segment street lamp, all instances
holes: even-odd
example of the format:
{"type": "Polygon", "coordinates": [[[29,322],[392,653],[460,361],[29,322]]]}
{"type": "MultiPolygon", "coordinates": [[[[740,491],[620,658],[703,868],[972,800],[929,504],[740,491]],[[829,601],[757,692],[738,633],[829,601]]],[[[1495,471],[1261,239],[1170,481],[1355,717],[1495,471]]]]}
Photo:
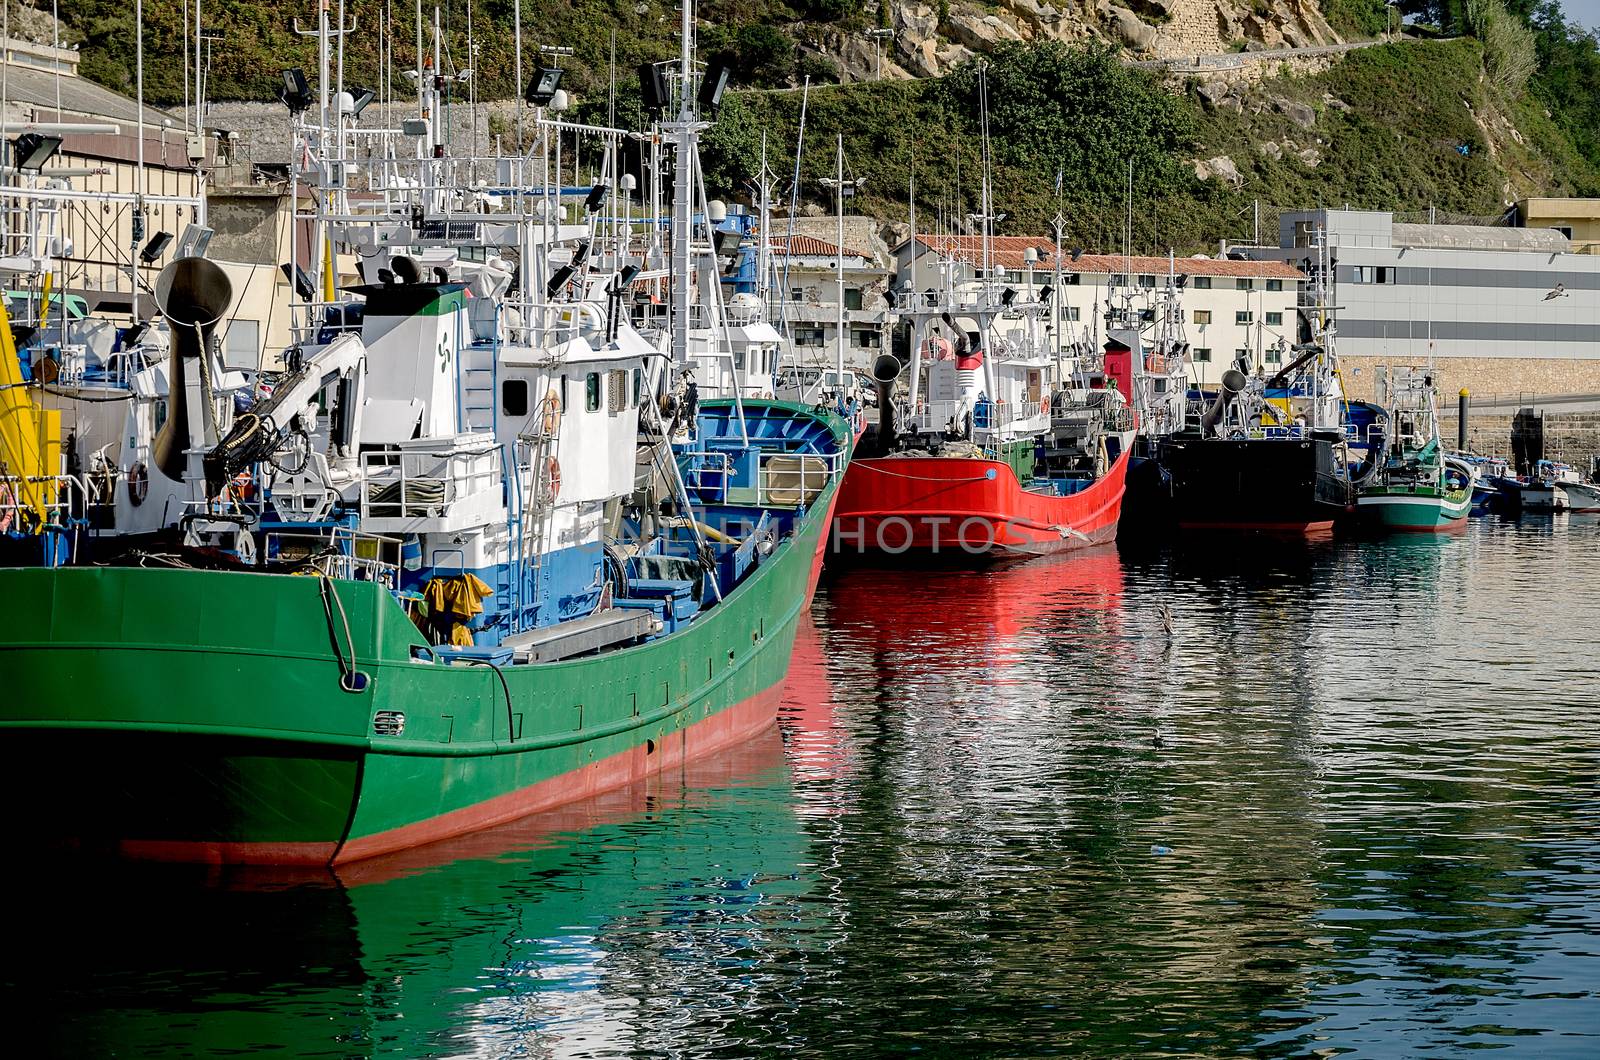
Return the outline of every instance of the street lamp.
{"type": "Polygon", "coordinates": [[[884,27],[866,30],[866,36],[873,40],[875,53],[875,80],[881,80],[881,64],[882,50],[884,46],[883,42],[894,38],[896,32],[891,28],[884,27]]]}

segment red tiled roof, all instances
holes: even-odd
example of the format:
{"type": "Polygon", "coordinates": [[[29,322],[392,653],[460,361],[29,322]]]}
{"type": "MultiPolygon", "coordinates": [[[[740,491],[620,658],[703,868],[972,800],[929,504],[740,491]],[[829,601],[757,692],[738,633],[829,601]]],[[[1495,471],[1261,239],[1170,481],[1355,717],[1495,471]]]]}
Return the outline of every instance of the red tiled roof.
{"type": "MultiPolygon", "coordinates": [[[[796,235],[792,237],[775,236],[772,241],[773,250],[777,253],[792,253],[799,256],[822,257],[836,256],[839,252],[838,245],[805,235],[796,235]]],[[[848,256],[867,258],[867,253],[845,247],[843,253],[848,256]]]]}
{"type": "MultiPolygon", "coordinates": [[[[1282,261],[1239,260],[1189,257],[1178,257],[1169,262],[1176,274],[1304,280],[1300,271],[1282,261]]],[[[1060,266],[1063,272],[1094,274],[1167,274],[1169,267],[1167,257],[1083,254],[1075,261],[1064,252],[1060,266]]],[[[991,239],[990,259],[995,267],[1011,270],[1026,269],[1025,251],[1031,247],[1037,251],[1036,271],[1054,271],[1052,239],[1040,236],[996,236],[991,239]]],[[[940,255],[971,264],[983,262],[983,239],[979,236],[952,236],[919,234],[916,241],[940,255]]]]}

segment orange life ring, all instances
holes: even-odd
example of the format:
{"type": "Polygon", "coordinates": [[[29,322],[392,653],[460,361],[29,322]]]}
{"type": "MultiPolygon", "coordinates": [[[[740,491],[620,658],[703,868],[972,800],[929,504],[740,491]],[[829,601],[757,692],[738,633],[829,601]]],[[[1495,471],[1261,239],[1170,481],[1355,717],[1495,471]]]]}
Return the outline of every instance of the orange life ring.
{"type": "Polygon", "coordinates": [[[545,435],[554,435],[559,428],[562,412],[560,396],[556,390],[552,388],[541,404],[542,412],[542,428],[545,435]]]}
{"type": "Polygon", "coordinates": [[[142,504],[148,495],[148,472],[146,466],[142,463],[136,463],[128,470],[127,481],[127,488],[130,503],[136,507],[142,504]]]}
{"type": "Polygon", "coordinates": [[[1046,396],[1041,399],[1040,406],[1041,414],[1048,416],[1050,413],[1050,398],[1046,396]]]}
{"type": "Polygon", "coordinates": [[[547,459],[546,476],[551,503],[558,497],[562,482],[560,465],[556,457],[552,456],[547,459]]]}

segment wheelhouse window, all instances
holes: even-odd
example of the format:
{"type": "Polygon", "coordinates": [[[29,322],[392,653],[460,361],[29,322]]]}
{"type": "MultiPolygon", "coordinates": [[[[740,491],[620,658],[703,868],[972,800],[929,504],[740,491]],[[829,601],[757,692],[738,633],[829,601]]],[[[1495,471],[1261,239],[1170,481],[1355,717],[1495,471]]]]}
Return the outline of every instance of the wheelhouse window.
{"type": "Polygon", "coordinates": [[[503,381],[501,386],[502,404],[502,412],[509,416],[525,416],[528,412],[528,400],[529,390],[527,381],[520,379],[509,379],[503,381]]]}
{"type": "Polygon", "coordinates": [[[588,413],[598,411],[600,404],[600,377],[598,372],[588,372],[585,378],[585,408],[588,413]]]}

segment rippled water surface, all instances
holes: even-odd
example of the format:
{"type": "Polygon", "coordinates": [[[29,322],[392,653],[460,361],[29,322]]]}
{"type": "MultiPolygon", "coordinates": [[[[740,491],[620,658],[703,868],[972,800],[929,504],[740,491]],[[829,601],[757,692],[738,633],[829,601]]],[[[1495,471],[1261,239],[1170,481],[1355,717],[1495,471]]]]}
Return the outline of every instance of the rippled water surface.
{"type": "Polygon", "coordinates": [[[190,873],[12,867],[3,978],[8,1033],[30,1055],[558,1056],[951,1055],[1457,1055],[1478,1047],[1521,1056],[1600,1057],[1600,522],[1565,516],[1558,521],[1480,522],[1456,538],[1287,545],[1217,539],[1174,550],[1109,551],[981,573],[856,571],[828,577],[795,654],[780,730],[684,773],[453,845],[362,867],[338,880],[197,879],[190,873]]]}

